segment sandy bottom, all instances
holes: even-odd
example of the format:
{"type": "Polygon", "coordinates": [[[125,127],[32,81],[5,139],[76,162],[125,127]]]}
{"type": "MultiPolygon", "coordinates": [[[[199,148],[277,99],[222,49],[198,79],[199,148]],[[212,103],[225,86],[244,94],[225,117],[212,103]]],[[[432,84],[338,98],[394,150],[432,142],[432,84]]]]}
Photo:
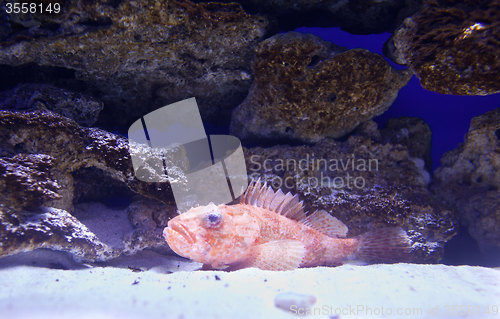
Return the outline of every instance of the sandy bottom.
{"type": "Polygon", "coordinates": [[[0,313],[2,318],[121,318],[283,318],[297,318],[297,314],[310,313],[310,318],[499,318],[500,313],[500,270],[468,266],[452,267],[440,265],[420,265],[406,264],[359,266],[346,265],[334,268],[322,267],[281,272],[262,271],[257,269],[246,269],[234,272],[210,271],[178,271],[170,273],[183,264],[173,262],[166,268],[156,268],[146,271],[109,267],[101,267],[73,270],[63,270],[24,266],[3,267],[0,271],[0,313]]]}

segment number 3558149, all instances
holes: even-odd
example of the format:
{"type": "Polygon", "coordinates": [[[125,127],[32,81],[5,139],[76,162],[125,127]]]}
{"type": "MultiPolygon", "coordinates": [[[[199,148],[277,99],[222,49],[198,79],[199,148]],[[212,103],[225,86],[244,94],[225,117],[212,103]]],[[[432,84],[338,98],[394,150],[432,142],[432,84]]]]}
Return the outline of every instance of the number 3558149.
{"type": "Polygon", "coordinates": [[[6,13],[10,14],[12,13],[16,14],[21,13],[25,13],[23,14],[30,13],[34,14],[37,13],[53,13],[58,14],[61,10],[61,5],[58,3],[49,3],[45,4],[41,3],[6,3],[5,5],[6,13]]]}

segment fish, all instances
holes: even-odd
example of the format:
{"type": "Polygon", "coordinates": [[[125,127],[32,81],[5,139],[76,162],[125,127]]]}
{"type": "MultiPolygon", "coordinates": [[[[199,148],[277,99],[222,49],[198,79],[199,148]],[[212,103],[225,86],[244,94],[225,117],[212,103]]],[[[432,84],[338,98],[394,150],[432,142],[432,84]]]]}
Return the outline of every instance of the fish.
{"type": "Polygon", "coordinates": [[[410,240],[406,232],[400,227],[379,228],[347,239],[348,227],[339,220],[323,210],[317,210],[311,214],[305,212],[303,201],[299,201],[299,196],[289,192],[285,195],[281,189],[276,191],[258,179],[252,181],[241,197],[238,204],[230,205],[210,203],[204,206],[193,207],[187,211],[171,219],[164,230],[163,235],[169,246],[176,254],[203,264],[203,269],[222,269],[230,271],[251,267],[275,271],[291,270],[302,267],[337,266],[351,262],[364,264],[383,263],[411,262],[412,258],[410,240]]]}

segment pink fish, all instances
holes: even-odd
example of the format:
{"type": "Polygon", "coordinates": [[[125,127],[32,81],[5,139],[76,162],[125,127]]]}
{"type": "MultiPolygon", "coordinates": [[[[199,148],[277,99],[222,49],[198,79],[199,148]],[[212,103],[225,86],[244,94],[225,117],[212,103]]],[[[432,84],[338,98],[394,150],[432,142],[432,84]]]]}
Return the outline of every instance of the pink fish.
{"type": "Polygon", "coordinates": [[[298,195],[285,194],[280,190],[274,192],[272,188],[261,184],[259,180],[252,183],[241,197],[239,205],[216,205],[212,203],[206,206],[195,207],[169,221],[163,233],[164,237],[173,251],[182,256],[204,264],[205,269],[224,269],[231,270],[254,267],[266,270],[291,270],[299,267],[328,266],[338,266],[349,260],[353,260],[365,263],[390,263],[411,261],[411,249],[407,233],[402,228],[383,228],[374,230],[353,238],[339,238],[347,236],[348,228],[343,223],[323,210],[316,211],[308,216],[304,213],[303,201],[299,201],[298,195]]]}

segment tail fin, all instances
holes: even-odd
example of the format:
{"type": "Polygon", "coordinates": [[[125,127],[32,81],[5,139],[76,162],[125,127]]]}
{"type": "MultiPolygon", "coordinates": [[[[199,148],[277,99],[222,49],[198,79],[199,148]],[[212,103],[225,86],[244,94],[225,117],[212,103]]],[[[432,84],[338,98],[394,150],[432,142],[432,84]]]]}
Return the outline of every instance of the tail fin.
{"type": "Polygon", "coordinates": [[[388,263],[411,262],[412,258],[410,242],[406,232],[402,228],[396,227],[394,228],[383,228],[374,230],[361,235],[357,237],[359,241],[358,252],[350,258],[367,263],[388,263]]]}

